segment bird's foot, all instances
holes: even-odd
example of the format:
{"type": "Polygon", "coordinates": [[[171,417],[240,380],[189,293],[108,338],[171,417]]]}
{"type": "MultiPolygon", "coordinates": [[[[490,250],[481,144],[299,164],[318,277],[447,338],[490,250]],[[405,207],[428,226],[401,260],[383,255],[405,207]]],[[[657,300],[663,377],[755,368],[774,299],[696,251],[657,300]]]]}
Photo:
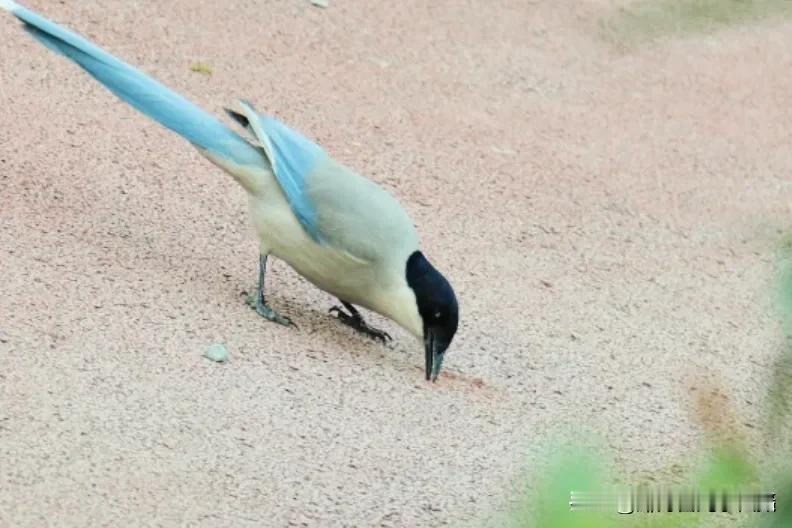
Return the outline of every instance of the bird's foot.
{"type": "Polygon", "coordinates": [[[260,316],[270,321],[284,326],[297,328],[297,325],[288,317],[281,315],[275,310],[266,305],[262,300],[260,295],[247,295],[246,304],[256,311],[260,316]]]}
{"type": "Polygon", "coordinates": [[[347,313],[339,306],[333,306],[328,312],[337,314],[337,319],[344,324],[373,339],[378,340],[385,343],[393,338],[386,332],[369,326],[358,313],[353,314],[351,315],[347,313]]]}

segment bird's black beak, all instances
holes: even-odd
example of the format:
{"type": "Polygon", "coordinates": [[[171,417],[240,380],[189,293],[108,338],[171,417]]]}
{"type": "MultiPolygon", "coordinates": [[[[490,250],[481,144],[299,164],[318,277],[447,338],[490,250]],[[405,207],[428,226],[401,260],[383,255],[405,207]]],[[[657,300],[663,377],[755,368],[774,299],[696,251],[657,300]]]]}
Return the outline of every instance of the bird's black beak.
{"type": "Polygon", "coordinates": [[[425,372],[426,380],[436,382],[438,376],[442,366],[446,346],[445,348],[430,329],[426,335],[424,340],[425,350],[425,372]]]}

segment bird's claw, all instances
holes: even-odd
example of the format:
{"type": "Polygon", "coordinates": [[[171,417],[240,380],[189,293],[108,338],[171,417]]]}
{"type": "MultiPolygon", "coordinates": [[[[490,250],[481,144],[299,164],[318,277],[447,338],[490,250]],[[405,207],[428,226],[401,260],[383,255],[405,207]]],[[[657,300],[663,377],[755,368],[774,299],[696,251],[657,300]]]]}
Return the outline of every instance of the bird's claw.
{"type": "Polygon", "coordinates": [[[351,315],[346,312],[339,306],[334,306],[329,309],[329,313],[336,313],[338,321],[375,340],[379,340],[384,344],[393,339],[387,332],[369,326],[360,315],[351,315]]]}
{"type": "Polygon", "coordinates": [[[246,304],[256,311],[260,316],[272,322],[288,327],[298,328],[296,324],[288,317],[282,315],[265,304],[258,295],[253,296],[247,295],[246,304]]]}

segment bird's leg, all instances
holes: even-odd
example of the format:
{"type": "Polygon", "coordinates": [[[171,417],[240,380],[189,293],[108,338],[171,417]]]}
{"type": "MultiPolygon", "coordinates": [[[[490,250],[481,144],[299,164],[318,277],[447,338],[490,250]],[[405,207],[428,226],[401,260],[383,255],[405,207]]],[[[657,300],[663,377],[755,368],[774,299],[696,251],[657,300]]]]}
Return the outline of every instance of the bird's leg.
{"type": "Polygon", "coordinates": [[[372,327],[367,324],[357,309],[351,304],[345,301],[339,299],[342,304],[349,313],[344,312],[342,308],[338,306],[334,306],[328,311],[337,313],[337,319],[346,325],[374,339],[384,342],[392,339],[390,335],[386,332],[372,327]]]}
{"type": "Polygon", "coordinates": [[[267,259],[267,255],[261,253],[259,264],[258,288],[254,296],[248,296],[248,304],[257,311],[258,314],[270,321],[286,326],[296,326],[288,317],[280,315],[278,312],[268,306],[265,301],[265,276],[267,259]]]}

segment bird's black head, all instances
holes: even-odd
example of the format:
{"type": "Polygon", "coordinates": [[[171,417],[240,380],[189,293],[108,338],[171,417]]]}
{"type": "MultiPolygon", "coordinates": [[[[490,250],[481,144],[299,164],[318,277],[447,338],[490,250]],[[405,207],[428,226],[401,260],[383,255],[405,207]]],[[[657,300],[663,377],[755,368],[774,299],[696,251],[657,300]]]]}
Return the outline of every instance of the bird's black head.
{"type": "Polygon", "coordinates": [[[425,356],[426,379],[435,381],[442,365],[445,351],[449,346],[457,330],[458,324],[458,303],[452,287],[441,273],[436,270],[420,251],[416,251],[407,259],[406,274],[407,283],[414,292],[423,325],[425,356]]]}

